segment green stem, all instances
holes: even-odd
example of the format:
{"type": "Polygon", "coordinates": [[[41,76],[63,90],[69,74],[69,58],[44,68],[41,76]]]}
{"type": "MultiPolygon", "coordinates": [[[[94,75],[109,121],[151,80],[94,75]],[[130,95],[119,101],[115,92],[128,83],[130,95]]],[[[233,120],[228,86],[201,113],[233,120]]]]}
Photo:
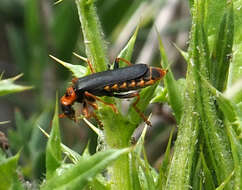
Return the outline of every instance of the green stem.
{"type": "Polygon", "coordinates": [[[97,16],[93,2],[93,0],[76,0],[79,16],[80,21],[84,38],[84,41],[86,49],[86,53],[88,58],[94,66],[95,69],[97,73],[98,72],[105,70],[107,66],[108,61],[107,56],[105,43],[103,39],[103,32],[102,32],[98,17],[97,16]]]}

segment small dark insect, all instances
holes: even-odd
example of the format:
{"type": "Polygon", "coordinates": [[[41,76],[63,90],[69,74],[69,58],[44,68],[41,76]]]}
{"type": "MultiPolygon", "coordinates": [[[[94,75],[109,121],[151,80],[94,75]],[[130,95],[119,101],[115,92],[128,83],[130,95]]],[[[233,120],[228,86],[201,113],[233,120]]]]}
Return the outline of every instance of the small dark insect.
{"type": "Polygon", "coordinates": [[[76,78],[72,80],[72,84],[68,89],[67,87],[66,93],[62,97],[60,101],[61,103],[61,107],[63,112],[59,117],[68,117],[76,122],[75,111],[72,106],[76,102],[83,104],[82,113],[84,117],[88,118],[93,117],[97,119],[97,117],[93,111],[89,113],[88,106],[89,104],[93,109],[97,110],[98,108],[96,101],[99,101],[111,107],[116,114],[117,112],[115,105],[105,102],[98,97],[105,96],[114,97],[122,99],[137,97],[136,101],[132,105],[136,111],[143,119],[148,125],[151,125],[147,118],[144,115],[136,106],[140,99],[139,93],[136,90],[152,85],[157,81],[163,78],[167,72],[167,70],[155,67],[151,67],[145,64],[132,64],[128,61],[122,58],[116,58],[115,60],[114,69],[101,72],[95,73],[89,61],[88,60],[88,64],[93,74],[80,78],[76,78]],[[119,68],[119,62],[122,61],[128,64],[128,66],[123,68],[119,68]]]}

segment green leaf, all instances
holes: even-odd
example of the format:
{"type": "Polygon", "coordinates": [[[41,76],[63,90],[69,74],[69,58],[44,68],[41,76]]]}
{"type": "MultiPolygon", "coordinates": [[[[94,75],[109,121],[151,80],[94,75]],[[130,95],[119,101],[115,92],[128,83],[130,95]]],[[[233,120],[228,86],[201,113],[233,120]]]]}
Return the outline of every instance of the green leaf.
{"type": "Polygon", "coordinates": [[[110,149],[106,151],[102,152],[99,152],[92,156],[87,159],[85,158],[81,158],[76,165],[62,173],[57,173],[54,177],[47,181],[41,189],[42,190],[53,190],[51,189],[62,190],[67,189],[78,190],[84,188],[87,184],[89,182],[99,173],[109,165],[115,160],[119,158],[122,155],[126,154],[131,150],[126,148],[127,149],[122,149],[118,150],[110,149]]]}
{"type": "MultiPolygon", "coordinates": [[[[136,154],[140,156],[144,147],[145,137],[147,131],[148,125],[146,124],[143,130],[141,135],[138,140],[135,146],[135,149],[134,150],[136,154]]],[[[148,119],[152,118],[151,117],[151,115],[150,115],[148,119]]]]}
{"type": "Polygon", "coordinates": [[[30,141],[32,134],[34,122],[36,118],[35,116],[32,116],[30,119],[26,120],[23,115],[19,110],[15,110],[15,118],[16,128],[15,130],[11,129],[8,132],[8,136],[10,144],[11,149],[14,151],[19,151],[19,149],[22,149],[22,159],[29,158],[30,155],[34,157],[36,152],[31,152],[31,147],[30,149],[31,144],[30,141]]]}
{"type": "MultiPolygon", "coordinates": [[[[142,178],[142,176],[140,176],[140,170],[139,172],[140,163],[143,163],[143,160],[139,157],[141,157],[142,150],[144,149],[144,145],[145,137],[147,131],[148,125],[146,124],[143,130],[141,135],[138,140],[135,146],[133,151],[130,153],[129,157],[130,165],[129,163],[130,171],[130,175],[131,189],[143,189],[141,184],[140,178],[142,178]]],[[[152,118],[151,117],[151,114],[150,116],[148,119],[152,118]]],[[[145,172],[142,173],[145,174],[145,172]]]]}
{"type": "MultiPolygon", "coordinates": [[[[74,163],[76,163],[80,160],[81,156],[76,152],[71,149],[65,145],[61,143],[61,149],[64,154],[74,163]]],[[[50,137],[49,134],[44,131],[46,130],[43,130],[40,126],[39,128],[44,135],[49,138],[50,137]]]]}
{"type": "Polygon", "coordinates": [[[26,90],[32,89],[34,87],[29,86],[25,86],[14,84],[15,81],[20,78],[23,74],[20,74],[12,78],[1,80],[0,81],[0,96],[2,96],[13,93],[20,92],[26,90]]]}
{"type": "Polygon", "coordinates": [[[59,127],[58,108],[58,101],[56,101],[56,104],[54,117],[52,123],[52,129],[50,134],[50,138],[48,140],[46,151],[46,179],[49,180],[53,175],[57,168],[60,167],[62,161],[61,152],[61,144],[59,127]]]}
{"type": "MultiPolygon", "coordinates": [[[[118,57],[124,58],[125,59],[129,61],[131,61],[133,51],[136,40],[138,33],[139,29],[139,25],[138,25],[135,32],[134,33],[126,45],[119,54],[118,57]]],[[[119,64],[122,65],[122,64],[123,63],[119,64]]]]}
{"type": "Polygon", "coordinates": [[[234,0],[229,3],[233,2],[234,6],[234,35],[233,48],[232,63],[230,68],[229,79],[229,86],[230,86],[240,79],[242,78],[242,34],[242,13],[241,9],[242,3],[240,0],[234,0]]]}
{"type": "Polygon", "coordinates": [[[103,33],[96,13],[94,4],[94,0],[76,0],[77,10],[78,8],[79,17],[81,24],[86,50],[86,54],[88,58],[89,61],[94,65],[94,69],[98,72],[106,70],[108,61],[106,49],[105,42],[102,35],[103,33]]]}
{"type": "Polygon", "coordinates": [[[217,90],[210,84],[209,83],[202,75],[201,78],[204,82],[206,88],[210,88],[209,89],[211,92],[215,97],[218,102],[221,109],[229,120],[231,122],[235,122],[237,119],[236,111],[235,111],[234,107],[230,101],[224,97],[222,93],[217,90]]]}
{"type": "Polygon", "coordinates": [[[129,170],[130,174],[129,173],[130,177],[131,189],[139,190],[143,189],[141,187],[141,184],[139,178],[139,162],[138,164],[137,160],[140,159],[140,154],[136,153],[137,152],[132,151],[129,156],[129,168],[130,166],[129,170]]]}
{"type": "MultiPolygon", "coordinates": [[[[206,13],[208,2],[206,1],[194,1],[192,10],[193,12],[193,21],[188,54],[188,68],[186,82],[186,86],[184,102],[184,112],[179,127],[178,136],[176,141],[174,154],[172,160],[166,185],[166,189],[188,189],[190,185],[191,180],[194,175],[194,165],[196,165],[195,161],[198,156],[198,145],[205,143],[206,147],[206,154],[204,154],[205,159],[209,161],[210,168],[217,181],[213,184],[221,183],[233,170],[233,161],[230,146],[225,128],[223,124],[223,119],[222,115],[216,106],[213,96],[207,87],[203,83],[199,74],[200,73],[208,80],[212,74],[211,69],[211,63],[209,47],[211,42],[208,36],[206,15],[211,14],[215,12],[211,9],[211,13],[206,13]]],[[[226,189],[232,189],[232,181],[226,185],[226,189]]]]}
{"type": "Polygon", "coordinates": [[[56,61],[61,64],[65,67],[71,71],[74,77],[78,78],[82,77],[87,74],[87,70],[86,67],[85,67],[81,65],[74,65],[63,61],[51,55],[49,55],[50,57],[56,61]]]}
{"type": "Polygon", "coordinates": [[[169,63],[165,52],[161,38],[159,34],[158,35],[159,43],[161,58],[162,56],[162,63],[161,61],[162,66],[164,69],[168,69],[168,71],[165,77],[164,78],[165,87],[167,88],[169,102],[173,110],[177,123],[181,122],[180,121],[183,110],[183,103],[182,96],[179,90],[177,81],[175,81],[174,77],[171,71],[171,69],[167,68],[169,65],[169,63]]]}
{"type": "MultiPolygon", "coordinates": [[[[51,117],[51,112],[49,108],[47,108],[38,116],[33,118],[34,122],[32,123],[30,123],[32,128],[30,139],[28,139],[28,146],[30,150],[30,154],[35,160],[37,155],[44,153],[42,152],[45,151],[46,145],[47,144],[46,139],[40,132],[39,129],[40,125],[44,130],[49,129],[50,125],[51,117]]],[[[22,130],[23,126],[19,126],[20,128],[20,130],[22,130]]],[[[26,121],[25,122],[26,124],[26,121]]]]}
{"type": "Polygon", "coordinates": [[[88,187],[85,189],[89,190],[93,190],[91,189],[96,190],[111,190],[109,186],[105,183],[108,183],[102,178],[100,177],[102,176],[97,176],[97,177],[92,180],[92,181],[88,183],[88,187]]]}
{"type": "Polygon", "coordinates": [[[154,96],[150,102],[151,103],[161,103],[169,101],[167,99],[167,88],[164,88],[160,86],[157,86],[157,87],[154,93],[154,96]]]}
{"type": "Polygon", "coordinates": [[[220,24],[219,32],[217,36],[216,42],[212,54],[212,62],[211,67],[209,72],[211,72],[211,78],[213,86],[222,92],[226,89],[228,76],[230,62],[231,62],[232,53],[233,41],[234,24],[233,19],[233,3],[230,3],[225,12],[222,20],[220,24]]]}
{"type": "Polygon", "coordinates": [[[172,128],[168,142],[166,150],[164,157],[164,158],[160,167],[159,172],[159,176],[157,184],[157,189],[164,189],[165,185],[165,183],[167,180],[168,170],[169,172],[170,159],[171,155],[170,157],[171,144],[174,130],[174,128],[172,128]]]}
{"type": "Polygon", "coordinates": [[[17,169],[17,165],[19,158],[19,153],[14,156],[0,161],[0,181],[1,181],[0,185],[0,189],[5,190],[11,189],[12,190],[22,190],[24,189],[21,184],[18,180],[18,176],[16,171],[17,169]]]}
{"type": "Polygon", "coordinates": [[[202,180],[204,180],[203,178],[205,177],[201,176],[202,168],[201,157],[201,153],[196,163],[196,166],[194,168],[194,175],[193,175],[191,185],[193,189],[201,189],[201,188],[203,184],[202,185],[202,180]]]}
{"type": "Polygon", "coordinates": [[[194,175],[192,178],[193,180],[192,187],[195,189],[199,189],[214,190],[215,188],[214,182],[213,181],[213,177],[206,163],[203,153],[202,148],[201,149],[201,150],[197,163],[194,175]]]}
{"type": "MultiPolygon", "coordinates": [[[[234,171],[228,177],[226,180],[227,182],[230,181],[231,176],[233,175],[234,181],[234,189],[236,190],[240,190],[242,187],[242,151],[242,147],[241,138],[240,136],[240,140],[235,132],[235,129],[230,126],[232,125],[227,125],[227,129],[229,138],[230,139],[231,147],[234,163],[234,171]]],[[[242,127],[242,123],[241,122],[240,127],[242,127]]]]}
{"type": "MultiPolygon", "coordinates": [[[[220,186],[215,189],[217,190],[223,190],[227,184],[231,179],[234,173],[235,172],[231,172],[231,174],[219,185],[220,186]]],[[[240,188],[239,187],[239,189],[240,189],[240,188]]]]}
{"type": "Polygon", "coordinates": [[[213,48],[215,45],[216,37],[219,32],[219,27],[221,22],[223,18],[224,13],[226,10],[228,4],[228,0],[214,0],[212,1],[206,0],[202,2],[203,4],[203,10],[201,10],[202,18],[201,22],[203,23],[205,31],[207,31],[208,43],[209,49],[213,49],[213,48]]]}
{"type": "Polygon", "coordinates": [[[241,102],[237,104],[238,115],[241,121],[242,119],[242,102],[241,102]]]}
{"type": "Polygon", "coordinates": [[[61,149],[64,154],[75,164],[81,159],[81,156],[76,152],[71,149],[63,144],[61,144],[61,149]]]}
{"type": "Polygon", "coordinates": [[[202,171],[204,175],[204,176],[201,174],[200,174],[202,179],[203,185],[204,183],[204,188],[210,190],[208,189],[214,190],[215,188],[214,182],[213,180],[213,176],[207,165],[206,160],[205,160],[203,152],[202,151],[200,155],[201,157],[202,167],[202,171]]]}
{"type": "Polygon", "coordinates": [[[201,78],[203,81],[207,89],[208,88],[214,96],[218,102],[218,104],[220,108],[224,114],[225,116],[229,121],[232,125],[236,131],[238,135],[242,134],[242,127],[240,124],[241,121],[240,120],[239,115],[237,110],[237,106],[233,104],[233,103],[223,96],[223,94],[217,90],[210,84],[209,83],[205,78],[201,76],[201,78]]]}
{"type": "Polygon", "coordinates": [[[149,165],[146,154],[144,149],[143,147],[143,152],[144,160],[143,160],[140,158],[137,159],[139,163],[139,165],[141,168],[140,180],[143,188],[145,184],[148,187],[143,189],[156,190],[155,181],[157,180],[158,176],[157,172],[149,165]]]}
{"type": "Polygon", "coordinates": [[[232,100],[235,104],[236,103],[242,102],[242,78],[238,80],[229,87],[224,93],[225,97],[227,97],[227,98],[232,100]]]}

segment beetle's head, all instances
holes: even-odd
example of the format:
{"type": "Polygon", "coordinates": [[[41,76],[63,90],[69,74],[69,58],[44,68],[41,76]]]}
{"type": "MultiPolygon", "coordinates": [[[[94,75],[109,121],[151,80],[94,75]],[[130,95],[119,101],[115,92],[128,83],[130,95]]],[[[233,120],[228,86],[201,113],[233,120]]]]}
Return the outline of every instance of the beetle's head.
{"type": "Polygon", "coordinates": [[[73,88],[74,87],[69,87],[69,89],[68,87],[64,96],[63,95],[60,101],[61,105],[61,108],[63,112],[59,117],[67,117],[73,120],[75,120],[75,111],[72,107],[72,106],[76,100],[77,98],[76,94],[73,88]]]}

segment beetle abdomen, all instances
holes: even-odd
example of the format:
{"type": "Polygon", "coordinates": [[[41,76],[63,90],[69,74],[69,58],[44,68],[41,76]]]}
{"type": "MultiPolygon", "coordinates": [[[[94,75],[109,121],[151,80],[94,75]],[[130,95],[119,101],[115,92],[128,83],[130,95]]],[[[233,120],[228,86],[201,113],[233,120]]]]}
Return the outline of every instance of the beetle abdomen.
{"type": "Polygon", "coordinates": [[[144,75],[143,75],[132,80],[128,80],[123,82],[119,82],[115,84],[109,85],[104,86],[103,89],[104,91],[109,92],[115,92],[117,93],[122,92],[126,92],[131,90],[135,90],[149,86],[153,84],[157,81],[163,78],[166,73],[166,70],[154,67],[150,67],[144,75]]]}
{"type": "Polygon", "coordinates": [[[110,70],[102,72],[96,73],[83,77],[79,78],[75,83],[74,87],[77,93],[78,92],[91,91],[95,91],[98,89],[103,89],[103,87],[109,85],[113,85],[127,81],[137,78],[139,78],[145,74],[149,69],[147,65],[143,64],[136,64],[138,65],[134,65],[114,70],[110,70]]]}

